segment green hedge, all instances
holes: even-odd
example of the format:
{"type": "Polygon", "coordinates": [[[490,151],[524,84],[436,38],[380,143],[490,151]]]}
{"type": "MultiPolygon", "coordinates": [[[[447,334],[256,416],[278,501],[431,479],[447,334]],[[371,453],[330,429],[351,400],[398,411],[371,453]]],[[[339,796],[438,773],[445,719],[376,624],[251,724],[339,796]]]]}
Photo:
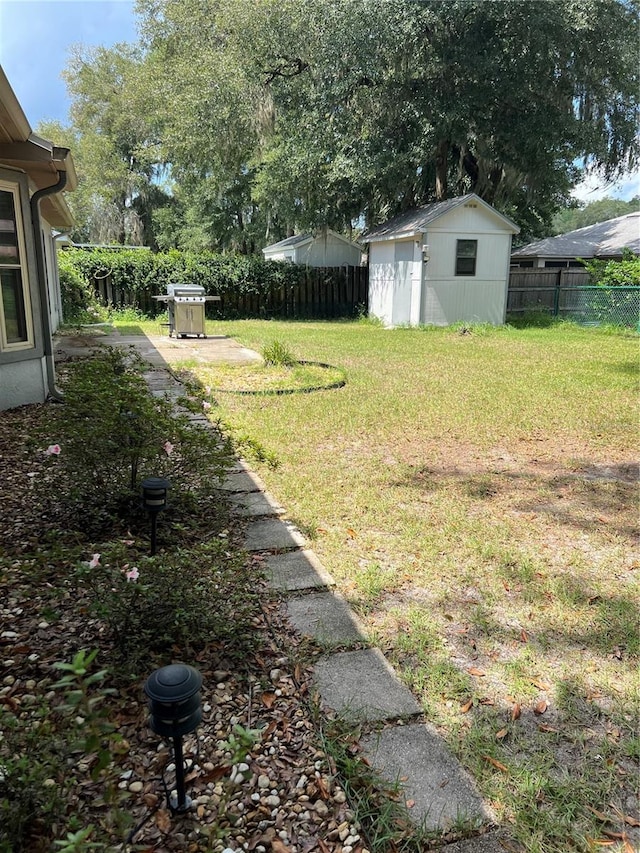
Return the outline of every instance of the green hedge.
{"type": "Polygon", "coordinates": [[[82,289],[79,282],[98,295],[98,303],[119,306],[133,306],[152,316],[167,310],[166,306],[151,297],[166,294],[168,283],[183,283],[203,286],[205,294],[221,296],[221,301],[209,305],[206,312],[211,316],[223,316],[227,319],[252,316],[318,319],[356,316],[367,308],[368,281],[366,268],[336,268],[322,269],[265,260],[254,256],[173,251],[157,254],[145,249],[100,249],[65,249],[63,253],[66,273],[62,280],[63,300],[75,306],[82,289]]]}
{"type": "Polygon", "coordinates": [[[111,286],[128,291],[138,297],[164,294],[169,283],[187,283],[203,286],[208,295],[223,295],[228,292],[247,294],[257,294],[274,286],[279,287],[298,284],[304,279],[304,268],[248,256],[172,251],[165,253],[154,253],[150,251],[125,249],[119,251],[100,249],[91,250],[65,249],[63,254],[87,283],[110,276],[111,286]]]}

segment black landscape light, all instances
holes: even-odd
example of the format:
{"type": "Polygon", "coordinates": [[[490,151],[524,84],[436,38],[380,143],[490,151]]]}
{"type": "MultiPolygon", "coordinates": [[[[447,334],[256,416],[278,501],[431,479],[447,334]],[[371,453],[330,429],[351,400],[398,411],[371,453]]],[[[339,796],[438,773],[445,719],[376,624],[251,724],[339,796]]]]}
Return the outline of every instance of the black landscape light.
{"type": "Polygon", "coordinates": [[[142,506],[151,515],[151,555],[153,556],[156,551],[156,539],[157,519],[158,513],[167,508],[168,498],[168,491],[171,486],[170,482],[164,478],[156,477],[149,477],[142,481],[141,485],[142,493],[142,506]]]}
{"type": "Polygon", "coordinates": [[[185,774],[182,739],[184,735],[194,731],[202,720],[202,715],[200,690],[202,683],[202,678],[199,672],[192,667],[184,664],[171,664],[153,672],[146,681],[144,688],[145,693],[149,699],[149,725],[156,734],[173,739],[174,757],[176,772],[176,794],[168,797],[168,805],[173,811],[184,812],[192,806],[192,800],[185,794],[185,774]]]}

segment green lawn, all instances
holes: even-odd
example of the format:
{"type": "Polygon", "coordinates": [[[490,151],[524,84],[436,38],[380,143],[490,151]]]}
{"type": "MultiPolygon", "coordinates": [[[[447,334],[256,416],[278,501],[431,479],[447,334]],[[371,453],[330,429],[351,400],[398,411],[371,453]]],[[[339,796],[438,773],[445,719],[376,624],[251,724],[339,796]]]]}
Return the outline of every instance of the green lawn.
{"type": "Polygon", "coordinates": [[[544,329],[384,329],[365,323],[240,321],[210,324],[210,333],[227,334],[258,351],[275,340],[287,345],[299,359],[327,362],[346,371],[347,385],[339,390],[279,397],[214,396],[219,415],[238,432],[250,435],[279,460],[278,468],[259,471],[271,492],[283,503],[368,628],[371,641],[381,646],[499,814],[529,853],[598,849],[595,842],[637,843],[638,693],[638,553],[633,550],[637,538],[638,340],[635,335],[562,325],[544,329]]]}

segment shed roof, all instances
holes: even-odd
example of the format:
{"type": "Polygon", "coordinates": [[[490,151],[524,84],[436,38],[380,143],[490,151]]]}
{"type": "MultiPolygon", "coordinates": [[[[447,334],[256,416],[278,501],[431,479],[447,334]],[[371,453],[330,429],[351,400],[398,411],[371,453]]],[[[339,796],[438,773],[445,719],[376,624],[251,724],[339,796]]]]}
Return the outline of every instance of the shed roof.
{"type": "Polygon", "coordinates": [[[443,201],[431,203],[395,216],[386,222],[367,231],[362,237],[362,241],[371,242],[394,239],[402,237],[410,237],[423,232],[429,224],[472,200],[478,203],[485,209],[495,216],[500,218],[505,223],[505,229],[513,233],[518,233],[520,229],[512,220],[502,214],[474,193],[466,194],[466,195],[443,201]]]}
{"type": "Polygon", "coordinates": [[[518,249],[512,253],[512,258],[542,257],[559,258],[620,257],[625,247],[640,255],[640,210],[629,214],[575,230],[565,234],[536,241],[518,249]]]}

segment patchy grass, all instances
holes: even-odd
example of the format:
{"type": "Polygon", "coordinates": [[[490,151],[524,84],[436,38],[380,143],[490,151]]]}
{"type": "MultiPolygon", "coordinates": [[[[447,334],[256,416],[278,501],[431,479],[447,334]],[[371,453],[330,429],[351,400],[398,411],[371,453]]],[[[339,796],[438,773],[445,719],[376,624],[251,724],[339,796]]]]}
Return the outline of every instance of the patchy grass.
{"type": "Polygon", "coordinates": [[[251,436],[278,458],[279,465],[260,474],[297,524],[314,539],[314,548],[379,643],[473,775],[499,815],[529,853],[551,853],[561,849],[589,850],[599,843],[637,844],[638,642],[637,617],[639,557],[635,549],[637,535],[638,337],[564,325],[546,328],[416,329],[385,330],[370,324],[238,321],[211,325],[211,333],[227,333],[257,351],[275,337],[302,358],[335,364],[348,372],[349,384],[339,391],[292,397],[217,397],[218,413],[240,433],[251,436]]]}
{"type": "Polygon", "coordinates": [[[261,363],[236,365],[198,365],[194,371],[195,361],[177,365],[178,369],[186,370],[197,376],[198,383],[215,395],[216,392],[243,394],[283,394],[328,389],[345,382],[344,371],[322,364],[294,362],[290,365],[261,363]]]}

